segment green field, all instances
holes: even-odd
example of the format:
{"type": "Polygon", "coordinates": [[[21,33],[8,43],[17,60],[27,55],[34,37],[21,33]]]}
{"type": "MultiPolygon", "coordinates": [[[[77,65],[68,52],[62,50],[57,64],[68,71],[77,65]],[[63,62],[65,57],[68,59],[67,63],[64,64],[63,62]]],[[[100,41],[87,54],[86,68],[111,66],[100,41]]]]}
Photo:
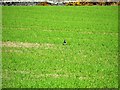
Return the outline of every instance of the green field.
{"type": "Polygon", "coordinates": [[[9,87],[16,88],[47,88],[118,88],[118,73],[117,75],[118,67],[118,62],[117,58],[118,52],[118,6],[81,6],[79,7],[71,6],[15,6],[2,6],[2,26],[3,24],[2,35],[3,46],[2,49],[2,64],[3,88],[11,88],[9,87]],[[68,45],[62,45],[65,38],[68,45]]]}

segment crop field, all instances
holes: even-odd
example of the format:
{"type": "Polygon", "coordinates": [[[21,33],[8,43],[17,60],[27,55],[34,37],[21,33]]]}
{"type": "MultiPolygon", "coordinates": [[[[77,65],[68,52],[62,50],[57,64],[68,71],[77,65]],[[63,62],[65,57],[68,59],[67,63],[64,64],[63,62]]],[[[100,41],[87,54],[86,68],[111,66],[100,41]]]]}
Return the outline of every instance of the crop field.
{"type": "Polygon", "coordinates": [[[117,88],[118,86],[118,59],[117,61],[118,55],[118,6],[82,6],[78,7],[76,6],[3,6],[2,9],[2,79],[2,87],[5,88],[117,88]],[[67,42],[67,45],[63,45],[64,38],[67,42]]]}

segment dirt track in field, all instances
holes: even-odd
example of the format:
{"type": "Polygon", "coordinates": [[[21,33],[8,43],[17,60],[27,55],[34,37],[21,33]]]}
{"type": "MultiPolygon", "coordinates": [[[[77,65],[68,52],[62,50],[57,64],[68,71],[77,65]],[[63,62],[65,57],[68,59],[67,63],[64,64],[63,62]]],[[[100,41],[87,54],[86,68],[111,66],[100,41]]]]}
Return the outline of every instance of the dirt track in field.
{"type": "Polygon", "coordinates": [[[44,47],[42,48],[46,47],[44,48],[50,48],[54,46],[54,44],[44,43],[45,44],[33,43],[24,42],[26,43],[22,42],[13,42],[10,41],[6,42],[2,42],[2,46],[7,47],[11,47],[24,48],[35,48],[44,47]]]}
{"type": "MultiPolygon", "coordinates": [[[[55,78],[65,78],[63,77],[68,78],[72,76],[74,76],[76,75],[73,73],[59,74],[55,73],[48,73],[50,74],[47,73],[43,74],[39,73],[41,74],[35,73],[32,71],[27,71],[15,70],[17,71],[12,70],[10,71],[6,70],[3,72],[7,74],[8,75],[4,76],[4,78],[9,79],[8,74],[9,73],[19,74],[17,73],[21,74],[26,75],[24,74],[29,74],[31,78],[37,79],[42,78],[48,77],[55,78]]],[[[83,80],[83,79],[87,79],[90,77],[84,76],[79,75],[78,78],[78,79],[83,80]]],[[[74,78],[75,78],[76,77],[74,77],[74,78]]]]}

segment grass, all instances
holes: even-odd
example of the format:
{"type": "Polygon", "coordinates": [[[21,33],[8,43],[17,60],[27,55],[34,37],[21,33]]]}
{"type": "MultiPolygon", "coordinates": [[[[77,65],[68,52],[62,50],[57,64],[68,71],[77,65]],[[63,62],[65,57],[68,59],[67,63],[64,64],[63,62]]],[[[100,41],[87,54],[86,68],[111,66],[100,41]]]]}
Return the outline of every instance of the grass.
{"type": "Polygon", "coordinates": [[[3,6],[2,9],[3,10],[2,17],[2,26],[3,24],[2,37],[3,45],[2,50],[3,80],[3,88],[11,88],[9,87],[18,88],[77,88],[118,88],[118,73],[117,75],[118,67],[117,61],[118,49],[118,6],[87,6],[73,7],[69,6],[64,7],[50,6],[46,7],[38,6],[3,6]],[[62,45],[65,38],[67,42],[67,45],[62,45]]]}

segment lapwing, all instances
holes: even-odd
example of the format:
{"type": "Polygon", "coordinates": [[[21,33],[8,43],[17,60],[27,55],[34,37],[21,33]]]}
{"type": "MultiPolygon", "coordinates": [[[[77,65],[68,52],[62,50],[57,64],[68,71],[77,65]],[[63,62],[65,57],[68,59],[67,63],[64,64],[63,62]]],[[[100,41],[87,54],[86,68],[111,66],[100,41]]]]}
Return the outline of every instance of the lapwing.
{"type": "Polygon", "coordinates": [[[67,44],[66,40],[64,40],[63,45],[66,45],[67,44]]]}

